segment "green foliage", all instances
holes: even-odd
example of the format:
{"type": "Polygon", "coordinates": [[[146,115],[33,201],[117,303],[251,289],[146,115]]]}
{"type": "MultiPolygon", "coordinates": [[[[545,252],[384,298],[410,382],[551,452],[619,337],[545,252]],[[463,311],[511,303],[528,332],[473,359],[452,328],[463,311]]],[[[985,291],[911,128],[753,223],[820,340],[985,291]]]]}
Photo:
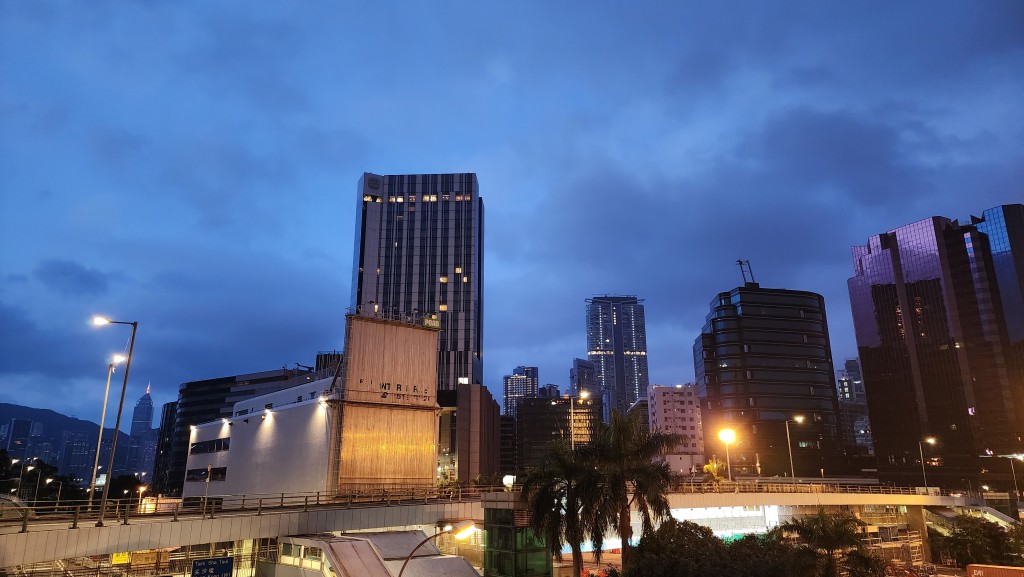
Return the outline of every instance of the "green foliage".
{"type": "Polygon", "coordinates": [[[704,484],[711,484],[717,491],[722,482],[726,480],[726,477],[722,474],[727,470],[727,465],[723,462],[716,459],[713,459],[703,466],[704,480],[704,484]]]}
{"type": "Polygon", "coordinates": [[[950,522],[948,536],[929,529],[929,536],[932,545],[933,555],[940,556],[952,557],[961,568],[972,563],[983,564],[1006,564],[1013,561],[1013,552],[1012,539],[1019,539],[1017,535],[1010,536],[997,524],[976,516],[959,514],[950,522]]]}
{"type": "Polygon", "coordinates": [[[830,514],[821,509],[817,515],[787,522],[780,526],[783,531],[795,533],[803,543],[823,556],[825,565],[821,573],[826,577],[834,577],[838,575],[837,553],[861,547],[861,521],[846,511],[830,514]]]}
{"type": "Polygon", "coordinates": [[[557,559],[561,559],[561,549],[567,542],[572,551],[575,576],[580,574],[583,562],[581,545],[588,536],[593,540],[598,554],[603,543],[603,525],[598,521],[602,494],[600,484],[600,473],[594,468],[590,459],[578,450],[571,450],[563,444],[557,444],[538,468],[527,473],[522,483],[521,501],[529,511],[531,528],[545,539],[551,553],[557,559]]]}
{"type": "Polygon", "coordinates": [[[649,431],[642,426],[639,413],[625,416],[613,410],[610,424],[600,428],[592,446],[581,450],[599,471],[602,496],[595,511],[593,532],[597,549],[605,528],[612,528],[622,541],[622,560],[626,565],[632,552],[630,514],[632,508],[639,514],[644,537],[654,532],[654,522],[669,517],[667,494],[671,485],[671,471],[667,463],[658,459],[673,447],[685,439],[681,436],[649,431]]]}
{"type": "Polygon", "coordinates": [[[708,528],[690,522],[666,521],[654,532],[643,537],[630,561],[625,564],[625,577],[690,577],[718,575],[733,577],[814,577],[838,574],[840,567],[851,577],[876,577],[884,574],[886,562],[861,550],[857,520],[847,513],[831,514],[821,511],[817,516],[787,523],[791,532],[802,531],[807,541],[795,542],[784,539],[783,529],[775,529],[764,535],[748,535],[730,543],[723,542],[708,528]],[[839,551],[846,551],[846,555],[838,556],[839,551]]]}

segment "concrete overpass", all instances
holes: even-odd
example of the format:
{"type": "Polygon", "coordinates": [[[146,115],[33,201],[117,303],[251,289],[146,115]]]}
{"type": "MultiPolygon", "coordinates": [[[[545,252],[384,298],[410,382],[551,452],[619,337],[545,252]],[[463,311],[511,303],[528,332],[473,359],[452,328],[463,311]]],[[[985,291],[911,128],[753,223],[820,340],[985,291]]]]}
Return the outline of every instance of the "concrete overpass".
{"type": "MultiPolygon", "coordinates": [[[[95,527],[95,517],[79,512],[77,520],[66,512],[59,514],[40,510],[37,516],[19,519],[6,515],[0,526],[0,568],[122,552],[175,548],[182,546],[318,533],[372,530],[436,525],[440,520],[483,519],[482,493],[492,492],[487,501],[515,498],[513,493],[501,494],[501,489],[481,489],[460,494],[421,490],[408,492],[381,491],[376,494],[352,494],[330,499],[320,495],[229,496],[210,497],[219,506],[211,515],[164,505],[148,513],[130,512],[126,525],[122,519],[108,519],[103,527],[95,527]]],[[[967,507],[983,505],[983,501],[963,496],[921,494],[915,489],[866,486],[741,483],[721,486],[719,490],[699,485],[681,485],[668,497],[672,509],[694,509],[731,507],[904,506],[919,509],[926,506],[967,507]]]]}

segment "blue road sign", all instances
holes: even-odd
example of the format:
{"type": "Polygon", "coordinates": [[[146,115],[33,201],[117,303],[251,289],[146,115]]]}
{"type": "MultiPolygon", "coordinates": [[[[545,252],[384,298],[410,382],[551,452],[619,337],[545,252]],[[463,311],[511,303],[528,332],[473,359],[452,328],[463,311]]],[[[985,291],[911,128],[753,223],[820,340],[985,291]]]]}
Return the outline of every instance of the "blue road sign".
{"type": "Polygon", "coordinates": [[[214,558],[194,560],[192,564],[191,577],[231,577],[233,568],[233,557],[222,557],[220,558],[214,558]]]}

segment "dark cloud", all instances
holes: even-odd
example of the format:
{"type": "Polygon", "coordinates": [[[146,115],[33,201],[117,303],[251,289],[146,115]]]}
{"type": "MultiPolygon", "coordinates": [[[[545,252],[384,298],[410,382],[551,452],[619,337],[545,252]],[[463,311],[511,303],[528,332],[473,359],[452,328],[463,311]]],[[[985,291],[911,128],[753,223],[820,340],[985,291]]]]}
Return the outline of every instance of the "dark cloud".
{"type": "Polygon", "coordinates": [[[60,294],[71,296],[98,296],[108,291],[108,278],[105,272],[83,266],[73,261],[58,259],[42,261],[34,272],[34,276],[39,280],[49,289],[60,294]]]}

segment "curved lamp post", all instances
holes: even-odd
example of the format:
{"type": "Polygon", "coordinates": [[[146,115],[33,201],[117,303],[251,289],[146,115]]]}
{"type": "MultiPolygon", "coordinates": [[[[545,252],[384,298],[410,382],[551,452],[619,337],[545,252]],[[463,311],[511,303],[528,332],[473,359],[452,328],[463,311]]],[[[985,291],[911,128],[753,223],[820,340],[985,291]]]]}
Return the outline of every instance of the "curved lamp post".
{"type": "MultiPolygon", "coordinates": [[[[93,324],[97,326],[104,326],[110,324],[117,324],[130,325],[132,330],[120,397],[108,465],[108,474],[112,477],[114,460],[119,434],[119,429],[123,408],[130,368],[133,354],[134,342],[139,322],[130,322],[114,321],[97,315],[93,320],[93,324]]],[[[105,483],[102,495],[99,516],[96,526],[100,527],[104,526],[103,521],[112,478],[105,483]]]]}
{"type": "Polygon", "coordinates": [[[31,471],[36,467],[33,465],[28,465],[28,460],[26,460],[22,466],[21,474],[19,476],[18,482],[15,495],[19,498],[21,497],[21,492],[20,492],[22,480],[24,475],[26,471],[31,471]]]}
{"type": "Polygon", "coordinates": [[[735,432],[731,429],[721,429],[718,434],[719,439],[725,444],[727,461],[726,463],[727,467],[728,479],[730,482],[732,481],[730,455],[729,454],[729,445],[734,442],[736,437],[735,432]]]}
{"type": "Polygon", "coordinates": [[[123,355],[117,354],[112,356],[108,369],[103,404],[99,426],[99,431],[93,469],[88,494],[88,503],[87,510],[91,511],[95,485],[99,467],[99,461],[101,450],[102,438],[104,430],[105,412],[106,414],[111,378],[116,365],[127,360],[123,355]]]}
{"type": "Polygon", "coordinates": [[[923,454],[923,444],[926,443],[931,445],[935,445],[937,441],[935,437],[928,437],[918,442],[919,446],[919,452],[921,460],[922,474],[925,488],[928,486],[926,473],[925,466],[925,462],[923,454]]]}
{"type": "Polygon", "coordinates": [[[798,424],[802,424],[806,418],[802,415],[798,415],[785,421],[787,441],[787,445],[791,469],[791,477],[795,479],[795,472],[789,426],[790,422],[794,422],[798,424]]]}
{"type": "Polygon", "coordinates": [[[423,545],[429,541],[447,533],[453,533],[453,537],[458,540],[465,540],[473,531],[475,527],[475,522],[471,521],[463,521],[453,526],[448,526],[442,531],[426,538],[415,546],[405,559],[397,576],[402,577],[404,570],[416,551],[423,545]]]}

